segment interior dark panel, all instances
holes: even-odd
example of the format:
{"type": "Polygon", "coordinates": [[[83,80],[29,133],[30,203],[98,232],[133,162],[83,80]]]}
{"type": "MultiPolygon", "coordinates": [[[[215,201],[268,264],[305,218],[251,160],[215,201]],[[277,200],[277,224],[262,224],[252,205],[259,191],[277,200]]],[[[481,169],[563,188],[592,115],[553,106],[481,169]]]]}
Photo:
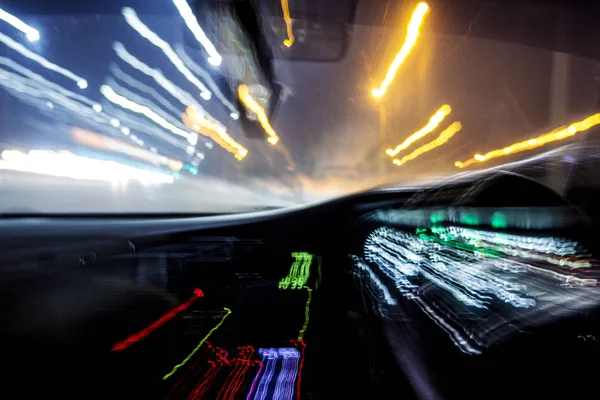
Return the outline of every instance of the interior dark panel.
{"type": "MultiPolygon", "coordinates": [[[[408,221],[404,226],[395,219],[376,218],[408,211],[449,210],[468,205],[470,210],[516,210],[519,206],[504,185],[534,192],[521,207],[536,216],[536,210],[554,206],[555,213],[572,211],[572,206],[547,190],[515,175],[502,175],[465,190],[466,182],[429,191],[377,191],[290,211],[270,211],[249,216],[188,218],[182,225],[179,218],[153,219],[71,218],[6,219],[1,221],[3,238],[1,291],[2,355],[6,367],[4,390],[18,390],[21,397],[54,394],[64,397],[163,398],[192,398],[196,384],[206,377],[219,350],[235,358],[248,349],[293,348],[302,350],[301,385],[293,390],[298,399],[419,397],[428,395],[446,398],[475,398],[500,379],[507,384],[493,390],[507,397],[519,389],[519,396],[555,393],[556,389],[547,379],[591,381],[593,371],[588,365],[598,354],[596,308],[576,311],[551,323],[544,323],[490,346],[480,355],[467,355],[457,350],[436,323],[424,315],[410,298],[381,314],[381,304],[366,292],[364,280],[356,271],[354,257],[364,257],[363,244],[382,226],[412,235],[416,231],[408,221]],[[282,289],[280,284],[299,252],[312,256],[306,287],[282,289]],[[113,346],[188,301],[191,305],[122,351],[114,351],[113,346]],[[163,379],[218,323],[222,322],[191,358],[170,377],[163,379]],[[27,226],[28,236],[9,227],[27,226]],[[300,345],[299,332],[308,324],[300,345]],[[194,298],[196,288],[201,290],[203,296],[194,298]]],[[[594,253],[593,228],[583,219],[533,232],[509,226],[500,230],[506,234],[559,236],[578,240],[594,253]]],[[[203,394],[207,398],[221,398],[233,365],[226,364],[203,394]]],[[[241,381],[235,398],[246,398],[260,358],[255,355],[241,381]]],[[[565,385],[571,395],[586,385],[565,385]]],[[[442,228],[448,221],[422,229],[442,228]]],[[[479,228],[493,230],[484,220],[479,228]]],[[[272,387],[266,396],[275,396],[272,387]]]]}

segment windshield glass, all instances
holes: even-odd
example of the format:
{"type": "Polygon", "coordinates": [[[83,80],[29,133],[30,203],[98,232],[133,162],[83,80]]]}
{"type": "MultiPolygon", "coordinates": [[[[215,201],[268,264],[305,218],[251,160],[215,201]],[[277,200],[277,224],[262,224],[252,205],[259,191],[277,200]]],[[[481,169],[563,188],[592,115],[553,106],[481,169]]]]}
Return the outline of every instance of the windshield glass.
{"type": "Polygon", "coordinates": [[[255,210],[287,206],[345,194],[382,185],[413,185],[434,183],[455,175],[488,168],[506,168],[520,171],[565,194],[580,183],[593,184],[593,168],[595,126],[599,124],[597,60],[579,48],[570,48],[567,33],[577,29],[557,5],[529,3],[517,12],[480,0],[477,7],[450,7],[461,2],[429,2],[347,1],[348,8],[325,1],[277,1],[249,2],[258,18],[248,18],[248,9],[230,10],[231,2],[139,1],[37,1],[3,2],[0,25],[0,167],[0,213],[205,213],[255,210]],[[347,17],[330,11],[345,8],[347,17]],[[541,15],[548,23],[536,24],[541,15]]]}

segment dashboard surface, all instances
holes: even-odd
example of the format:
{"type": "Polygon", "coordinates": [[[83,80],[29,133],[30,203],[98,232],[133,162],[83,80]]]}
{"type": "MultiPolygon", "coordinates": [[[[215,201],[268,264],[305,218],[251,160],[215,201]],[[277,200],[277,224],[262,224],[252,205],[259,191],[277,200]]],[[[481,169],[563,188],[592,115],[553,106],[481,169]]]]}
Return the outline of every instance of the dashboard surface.
{"type": "Polygon", "coordinates": [[[589,392],[599,354],[598,307],[600,295],[595,224],[575,207],[548,190],[518,176],[500,175],[475,182],[464,182],[428,189],[378,190],[318,204],[244,215],[188,217],[180,216],[43,216],[14,216],[0,220],[1,251],[0,308],[3,362],[7,365],[2,388],[25,397],[50,394],[64,397],[196,399],[479,398],[493,389],[495,396],[527,397],[566,394],[579,397],[589,392]],[[518,199],[509,193],[519,191],[518,199]]]}

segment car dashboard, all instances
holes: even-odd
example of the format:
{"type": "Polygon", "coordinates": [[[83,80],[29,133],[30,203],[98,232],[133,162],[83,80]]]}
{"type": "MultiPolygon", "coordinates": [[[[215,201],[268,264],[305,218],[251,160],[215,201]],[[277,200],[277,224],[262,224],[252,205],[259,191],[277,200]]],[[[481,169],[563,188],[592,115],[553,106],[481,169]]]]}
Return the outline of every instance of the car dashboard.
{"type": "Polygon", "coordinates": [[[380,189],[321,203],[249,214],[204,216],[7,216],[0,221],[2,275],[0,296],[4,389],[26,397],[50,393],[65,397],[197,399],[478,398],[493,390],[495,396],[531,397],[564,393],[573,396],[586,394],[597,370],[593,365],[599,354],[597,305],[600,295],[595,224],[578,209],[546,188],[515,174],[498,174],[475,181],[455,182],[426,189],[380,189]]]}

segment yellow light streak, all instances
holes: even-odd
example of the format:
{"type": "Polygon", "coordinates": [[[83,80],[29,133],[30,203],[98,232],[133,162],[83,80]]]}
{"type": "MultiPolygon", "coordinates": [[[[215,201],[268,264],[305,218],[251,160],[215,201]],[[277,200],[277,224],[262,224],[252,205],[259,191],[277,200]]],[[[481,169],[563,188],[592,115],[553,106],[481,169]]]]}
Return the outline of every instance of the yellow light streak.
{"type": "Polygon", "coordinates": [[[472,158],[463,162],[456,161],[454,165],[458,168],[464,168],[476,162],[485,162],[492,159],[536,148],[552,142],[563,140],[573,136],[578,133],[585,131],[596,125],[600,124],[600,113],[596,113],[583,120],[575,122],[566,127],[561,127],[549,132],[534,138],[519,142],[513,144],[504,148],[491,151],[483,155],[479,154],[475,154],[472,158]]]}
{"type": "Polygon", "coordinates": [[[279,140],[278,136],[272,127],[262,106],[251,97],[248,86],[242,83],[238,88],[238,95],[241,101],[245,106],[256,114],[259,122],[269,137],[267,140],[270,144],[275,145],[279,140]]]}
{"type": "Polygon", "coordinates": [[[188,128],[192,129],[196,132],[209,137],[226,150],[234,154],[235,158],[240,161],[248,154],[248,150],[237,142],[228,134],[223,126],[206,118],[191,107],[187,107],[186,112],[183,116],[183,121],[188,128]]]}
{"type": "Polygon", "coordinates": [[[440,134],[437,138],[430,142],[414,150],[413,152],[399,160],[394,158],[393,162],[395,165],[400,166],[411,160],[412,160],[425,153],[433,149],[442,145],[452,138],[454,135],[462,129],[462,124],[459,122],[454,122],[440,134]]]}
{"type": "Polygon", "coordinates": [[[287,34],[288,38],[283,41],[283,43],[287,48],[291,47],[294,42],[294,36],[292,26],[293,21],[292,21],[290,13],[289,8],[288,0],[281,0],[281,4],[286,25],[287,34]]]}
{"type": "Polygon", "coordinates": [[[397,146],[393,149],[387,149],[386,152],[389,156],[395,156],[401,151],[409,147],[411,144],[427,135],[437,128],[447,115],[451,114],[451,107],[448,105],[442,105],[430,119],[426,126],[425,126],[418,131],[413,134],[406,139],[401,144],[397,146]]]}
{"type": "Polygon", "coordinates": [[[426,3],[422,2],[418,4],[413,13],[407,29],[407,35],[404,43],[394,59],[384,79],[379,88],[374,88],[371,93],[375,98],[381,98],[386,92],[400,66],[404,61],[415,44],[419,34],[420,27],[423,22],[425,16],[429,10],[429,7],[426,3]]]}

